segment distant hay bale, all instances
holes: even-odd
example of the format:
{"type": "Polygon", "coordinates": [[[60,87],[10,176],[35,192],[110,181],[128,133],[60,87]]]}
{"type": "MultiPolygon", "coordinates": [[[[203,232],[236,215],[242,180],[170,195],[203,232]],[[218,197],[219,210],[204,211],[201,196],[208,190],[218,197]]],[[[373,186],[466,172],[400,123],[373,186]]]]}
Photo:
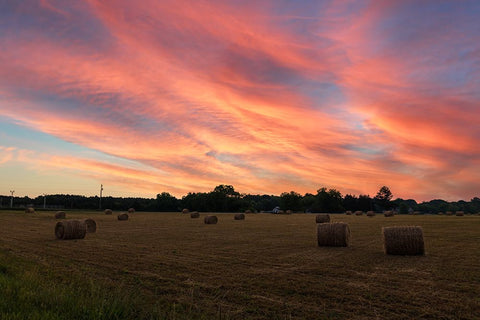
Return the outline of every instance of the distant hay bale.
{"type": "Polygon", "coordinates": [[[419,211],[415,211],[414,210],[413,215],[419,215],[422,213],[419,211]]]}
{"type": "Polygon", "coordinates": [[[200,216],[199,212],[195,211],[194,211],[190,213],[191,218],[199,218],[200,216]]]}
{"type": "Polygon", "coordinates": [[[217,216],[205,216],[204,221],[205,224],[217,224],[218,220],[217,216]]]}
{"type": "Polygon", "coordinates": [[[185,208],[182,210],[183,215],[184,214],[185,214],[189,213],[189,209],[185,208]]]}
{"type": "Polygon", "coordinates": [[[394,216],[394,212],[392,211],[385,211],[384,213],[384,217],[392,217],[394,216]]]}
{"type": "Polygon", "coordinates": [[[84,221],[74,220],[66,220],[64,221],[60,221],[56,223],[55,230],[55,234],[57,239],[67,240],[68,239],[84,239],[86,232],[86,225],[84,221]]]}
{"type": "Polygon", "coordinates": [[[245,210],[245,214],[248,214],[253,212],[250,210],[245,210]]]}
{"type": "Polygon", "coordinates": [[[456,211],[455,215],[458,216],[464,216],[464,211],[456,211]]]}
{"type": "Polygon", "coordinates": [[[384,246],[384,250],[386,254],[395,255],[425,255],[423,232],[422,228],[418,226],[397,226],[395,227],[383,227],[382,229],[384,246]]]}
{"type": "Polygon", "coordinates": [[[447,216],[451,216],[453,214],[452,211],[446,211],[446,213],[445,213],[447,216]]]}
{"type": "Polygon", "coordinates": [[[35,213],[35,209],[32,207],[28,207],[25,209],[25,213],[35,213]]]}
{"type": "Polygon", "coordinates": [[[278,214],[285,214],[284,210],[278,210],[278,214]]]}
{"type": "Polygon", "coordinates": [[[317,215],[316,216],[316,223],[329,223],[330,221],[330,215],[328,214],[319,214],[317,215]]]}
{"type": "Polygon", "coordinates": [[[129,214],[131,214],[135,213],[135,209],[133,208],[129,208],[128,211],[129,214]]]}
{"type": "Polygon", "coordinates": [[[55,217],[55,219],[65,219],[66,217],[66,216],[65,212],[61,211],[57,211],[59,212],[56,212],[55,217]]]}
{"type": "Polygon", "coordinates": [[[234,220],[245,220],[245,214],[241,213],[238,213],[234,215],[234,220]]]}
{"type": "Polygon", "coordinates": [[[359,216],[363,215],[363,211],[355,211],[355,213],[353,213],[357,216],[359,216]]]}
{"type": "Polygon", "coordinates": [[[113,213],[114,212],[110,209],[105,209],[104,212],[106,215],[112,215],[113,213]]]}
{"type": "Polygon", "coordinates": [[[317,224],[317,238],[318,246],[348,247],[350,238],[350,230],[348,224],[341,222],[337,222],[335,223],[323,223],[317,224]]]}
{"type": "Polygon", "coordinates": [[[292,214],[293,213],[292,210],[286,210],[286,212],[284,213],[288,214],[292,214]]]}
{"type": "Polygon", "coordinates": [[[121,213],[123,214],[119,214],[117,217],[117,219],[122,221],[127,220],[128,220],[129,216],[127,213],[121,213]]]}
{"type": "Polygon", "coordinates": [[[443,215],[445,213],[441,212],[436,213],[439,215],[443,215]]]}
{"type": "Polygon", "coordinates": [[[376,214],[374,211],[367,211],[367,214],[365,214],[369,217],[373,217],[377,215],[376,214]]]}
{"type": "Polygon", "coordinates": [[[352,211],[346,211],[345,214],[348,215],[352,215],[352,211]]]}
{"type": "Polygon", "coordinates": [[[86,232],[89,233],[95,233],[97,228],[96,222],[92,219],[90,218],[88,218],[83,220],[84,224],[85,222],[86,228],[86,232]]]}

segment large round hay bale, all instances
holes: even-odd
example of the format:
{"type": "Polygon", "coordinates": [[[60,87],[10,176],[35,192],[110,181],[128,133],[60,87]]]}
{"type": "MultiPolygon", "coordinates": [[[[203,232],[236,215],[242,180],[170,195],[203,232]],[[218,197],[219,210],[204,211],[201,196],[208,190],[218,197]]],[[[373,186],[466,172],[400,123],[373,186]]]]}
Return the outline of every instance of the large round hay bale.
{"type": "Polygon", "coordinates": [[[83,220],[86,226],[86,232],[89,233],[95,233],[97,228],[96,222],[93,219],[89,218],[88,218],[83,220]]]}
{"type": "Polygon", "coordinates": [[[366,215],[369,217],[373,217],[377,215],[376,214],[374,211],[367,211],[366,215]]]}
{"type": "Polygon", "coordinates": [[[234,220],[245,220],[245,214],[241,213],[238,213],[234,215],[234,220]]]}
{"type": "Polygon", "coordinates": [[[127,220],[128,220],[129,216],[127,213],[121,213],[123,214],[119,214],[117,217],[117,219],[122,221],[127,220]]]}
{"type": "Polygon", "coordinates": [[[67,240],[68,239],[84,239],[86,232],[86,225],[84,221],[74,220],[66,220],[64,221],[60,221],[56,223],[55,230],[55,234],[57,239],[67,240]]]}
{"type": "Polygon", "coordinates": [[[330,215],[328,214],[319,214],[317,215],[316,216],[316,223],[329,223],[330,221],[330,215]]]}
{"type": "Polygon", "coordinates": [[[25,213],[35,213],[35,211],[33,207],[28,207],[25,209],[25,213]]]}
{"type": "Polygon", "coordinates": [[[205,224],[217,224],[218,220],[217,216],[205,216],[204,221],[205,224]]]}
{"type": "Polygon", "coordinates": [[[384,214],[385,217],[392,217],[394,216],[394,212],[392,211],[385,211],[384,214]]]}
{"type": "Polygon", "coordinates": [[[133,208],[129,208],[128,211],[129,214],[131,214],[135,213],[135,209],[133,208]]]}
{"type": "Polygon", "coordinates": [[[189,209],[185,208],[182,210],[183,215],[184,214],[185,214],[189,213],[189,209]]]}
{"type": "Polygon", "coordinates": [[[106,215],[112,215],[113,213],[114,212],[110,209],[105,209],[104,212],[106,215]]]}
{"type": "Polygon", "coordinates": [[[464,216],[464,211],[456,211],[455,215],[458,216],[464,216]]]}
{"type": "Polygon", "coordinates": [[[348,224],[341,222],[337,222],[335,223],[323,223],[317,224],[317,238],[318,246],[346,247],[349,245],[350,235],[350,230],[348,224]]]}
{"type": "Polygon", "coordinates": [[[352,215],[352,211],[349,210],[344,213],[347,215],[352,215]]]}
{"type": "Polygon", "coordinates": [[[353,213],[357,216],[359,216],[363,215],[363,211],[355,211],[355,213],[353,213]]]}
{"type": "Polygon", "coordinates": [[[65,219],[66,217],[66,216],[65,212],[61,211],[59,211],[55,213],[55,219],[65,219]]]}
{"type": "Polygon", "coordinates": [[[417,226],[396,226],[394,227],[383,227],[382,229],[384,246],[384,250],[386,254],[397,255],[423,255],[425,252],[424,246],[423,231],[421,227],[417,226]]]}
{"type": "Polygon", "coordinates": [[[190,213],[191,218],[199,218],[200,216],[199,212],[195,211],[194,211],[190,213]]]}

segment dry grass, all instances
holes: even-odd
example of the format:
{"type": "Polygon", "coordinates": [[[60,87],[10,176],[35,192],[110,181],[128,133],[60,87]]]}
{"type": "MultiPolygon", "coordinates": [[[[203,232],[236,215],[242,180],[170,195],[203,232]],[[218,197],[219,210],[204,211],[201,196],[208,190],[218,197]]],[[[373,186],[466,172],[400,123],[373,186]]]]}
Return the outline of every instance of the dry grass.
{"type": "Polygon", "coordinates": [[[320,214],[316,215],[315,219],[316,223],[327,223],[331,221],[330,216],[329,214],[320,214]]]}
{"type": "Polygon", "coordinates": [[[83,218],[87,216],[96,220],[100,230],[80,241],[56,241],[52,230],[56,222],[52,218],[53,212],[41,212],[35,216],[0,211],[0,223],[2,227],[0,250],[25,258],[55,272],[61,281],[68,282],[72,274],[113,289],[120,283],[126,288],[140,291],[141,308],[148,309],[155,306],[163,310],[177,310],[164,318],[175,319],[245,319],[480,319],[480,302],[477,297],[480,284],[480,217],[418,216],[398,215],[393,219],[359,219],[353,216],[330,214],[333,222],[343,221],[349,224],[352,236],[349,248],[318,247],[315,223],[311,214],[280,215],[262,214],[251,215],[243,222],[234,221],[233,215],[217,215],[221,221],[214,229],[195,219],[187,219],[180,214],[139,213],[127,224],[118,222],[110,216],[98,213],[67,213],[71,217],[83,218]],[[400,256],[384,255],[381,228],[396,225],[422,225],[427,248],[426,256],[400,256]]]}

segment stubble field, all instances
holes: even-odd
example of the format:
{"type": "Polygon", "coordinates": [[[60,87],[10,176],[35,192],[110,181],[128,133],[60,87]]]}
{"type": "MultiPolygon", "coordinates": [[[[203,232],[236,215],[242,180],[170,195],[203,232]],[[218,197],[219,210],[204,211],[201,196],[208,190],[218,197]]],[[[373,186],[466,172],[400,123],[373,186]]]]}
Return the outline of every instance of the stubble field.
{"type": "Polygon", "coordinates": [[[480,216],[396,216],[391,218],[358,216],[331,215],[333,222],[343,221],[349,224],[351,232],[350,246],[346,248],[317,247],[315,215],[301,214],[285,215],[247,214],[245,221],[235,221],[232,214],[218,214],[219,222],[215,225],[204,225],[202,213],[199,219],[191,219],[189,214],[171,213],[133,213],[128,221],[118,221],[115,215],[107,215],[97,212],[67,212],[67,219],[94,218],[98,230],[81,240],[56,240],[54,233],[54,211],[31,214],[0,210],[0,292],[4,298],[0,305],[0,319],[21,319],[30,314],[49,319],[119,319],[123,318],[170,319],[480,319],[480,216]],[[418,225],[423,227],[426,250],[426,256],[388,256],[384,254],[381,233],[382,226],[418,225]]]}

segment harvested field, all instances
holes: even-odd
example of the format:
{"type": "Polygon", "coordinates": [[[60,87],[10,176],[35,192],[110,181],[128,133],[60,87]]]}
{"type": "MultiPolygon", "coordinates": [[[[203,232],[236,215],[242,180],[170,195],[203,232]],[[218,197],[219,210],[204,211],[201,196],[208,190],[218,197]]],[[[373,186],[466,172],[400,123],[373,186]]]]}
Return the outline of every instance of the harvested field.
{"type": "Polygon", "coordinates": [[[217,214],[221,223],[213,228],[196,219],[187,219],[177,213],[167,214],[138,212],[128,223],[119,223],[116,219],[102,213],[72,212],[67,214],[74,219],[93,218],[102,228],[80,240],[58,241],[52,231],[56,222],[52,217],[55,212],[40,212],[34,215],[26,215],[18,212],[0,211],[0,256],[26,260],[44,270],[51,270],[55,275],[55,281],[68,284],[71,278],[82,279],[87,291],[91,282],[106,288],[116,288],[135,293],[140,299],[133,305],[143,315],[157,315],[161,319],[413,319],[480,319],[480,302],[478,298],[480,283],[480,216],[465,216],[460,219],[454,216],[398,215],[393,219],[360,219],[354,216],[330,214],[332,222],[347,222],[351,232],[350,246],[345,248],[317,247],[317,226],[309,214],[276,215],[266,214],[249,215],[241,224],[233,219],[233,214],[217,214]],[[382,226],[415,225],[422,226],[426,244],[425,256],[393,256],[384,254],[381,230],[382,226]]]}

